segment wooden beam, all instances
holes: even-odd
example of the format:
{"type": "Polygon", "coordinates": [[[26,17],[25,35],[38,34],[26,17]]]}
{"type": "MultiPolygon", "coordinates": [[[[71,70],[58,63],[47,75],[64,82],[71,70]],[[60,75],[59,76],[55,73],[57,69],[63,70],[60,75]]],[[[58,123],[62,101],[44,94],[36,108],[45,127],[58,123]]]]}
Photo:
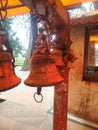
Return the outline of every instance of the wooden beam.
{"type": "Polygon", "coordinates": [[[68,24],[69,21],[67,11],[64,7],[61,1],[62,0],[47,0],[51,3],[55,2],[56,6],[56,10],[59,15],[65,23],[66,24],[68,24]]]}

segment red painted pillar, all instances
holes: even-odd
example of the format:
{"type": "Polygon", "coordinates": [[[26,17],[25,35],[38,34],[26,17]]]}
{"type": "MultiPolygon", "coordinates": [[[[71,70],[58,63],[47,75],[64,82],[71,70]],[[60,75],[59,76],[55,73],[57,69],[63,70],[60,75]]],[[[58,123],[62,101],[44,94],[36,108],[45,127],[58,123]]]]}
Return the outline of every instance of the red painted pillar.
{"type": "Polygon", "coordinates": [[[67,113],[68,97],[68,85],[69,73],[69,69],[68,69],[64,67],[59,67],[58,69],[62,76],[63,76],[64,80],[64,82],[55,86],[54,91],[54,107],[53,122],[53,130],[67,130],[67,113]]]}

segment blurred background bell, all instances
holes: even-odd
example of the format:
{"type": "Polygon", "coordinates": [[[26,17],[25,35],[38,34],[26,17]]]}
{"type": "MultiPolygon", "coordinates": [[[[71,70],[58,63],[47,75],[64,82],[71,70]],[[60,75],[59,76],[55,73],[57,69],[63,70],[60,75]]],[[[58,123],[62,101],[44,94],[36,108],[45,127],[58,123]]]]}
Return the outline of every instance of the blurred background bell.
{"type": "Polygon", "coordinates": [[[56,39],[54,42],[54,44],[53,49],[51,53],[53,54],[55,61],[56,68],[57,67],[65,67],[64,58],[63,57],[64,53],[66,50],[66,44],[61,40],[63,39],[56,39]]]}
{"type": "Polygon", "coordinates": [[[16,76],[13,65],[12,63],[14,59],[13,59],[12,55],[8,52],[3,50],[3,46],[2,48],[3,42],[3,36],[5,35],[0,35],[0,92],[11,89],[12,88],[18,85],[21,81],[21,79],[20,78],[16,76]]]}
{"type": "Polygon", "coordinates": [[[61,66],[61,67],[65,66],[62,54],[62,51],[57,49],[53,49],[52,53],[54,57],[55,61],[55,65],[57,66],[61,66]]]}
{"type": "Polygon", "coordinates": [[[18,85],[21,81],[21,79],[17,77],[13,69],[12,63],[11,62],[12,58],[10,54],[11,53],[5,52],[0,52],[0,92],[3,91],[10,89],[18,85]]]}

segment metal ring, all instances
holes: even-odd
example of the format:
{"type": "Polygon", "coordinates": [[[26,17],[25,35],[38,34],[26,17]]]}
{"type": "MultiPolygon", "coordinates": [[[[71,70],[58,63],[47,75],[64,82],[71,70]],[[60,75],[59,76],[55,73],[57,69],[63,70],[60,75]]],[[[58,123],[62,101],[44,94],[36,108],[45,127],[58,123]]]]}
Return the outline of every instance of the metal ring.
{"type": "Polygon", "coordinates": [[[40,92],[40,94],[36,94],[38,93],[36,91],[33,96],[35,101],[38,103],[41,103],[43,100],[43,96],[40,92]],[[41,99],[39,100],[36,99],[36,95],[39,95],[41,96],[41,99]]]}

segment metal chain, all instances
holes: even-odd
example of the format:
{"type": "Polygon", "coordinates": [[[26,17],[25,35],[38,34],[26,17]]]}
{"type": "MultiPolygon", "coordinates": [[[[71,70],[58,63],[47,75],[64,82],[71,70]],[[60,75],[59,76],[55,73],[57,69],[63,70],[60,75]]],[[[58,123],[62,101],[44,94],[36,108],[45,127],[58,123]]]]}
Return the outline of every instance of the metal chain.
{"type": "Polygon", "coordinates": [[[8,0],[0,0],[0,31],[7,33],[5,32],[7,32],[6,29],[6,24],[7,10],[6,9],[8,4],[8,0]]]}
{"type": "Polygon", "coordinates": [[[0,33],[3,34],[4,38],[3,37],[4,43],[2,43],[6,46],[7,50],[7,52],[9,52],[12,56],[12,64],[14,68],[14,64],[15,60],[13,56],[13,51],[10,45],[9,41],[9,37],[8,32],[6,28],[7,23],[6,20],[7,14],[7,10],[8,0],[0,0],[0,33]]]}

